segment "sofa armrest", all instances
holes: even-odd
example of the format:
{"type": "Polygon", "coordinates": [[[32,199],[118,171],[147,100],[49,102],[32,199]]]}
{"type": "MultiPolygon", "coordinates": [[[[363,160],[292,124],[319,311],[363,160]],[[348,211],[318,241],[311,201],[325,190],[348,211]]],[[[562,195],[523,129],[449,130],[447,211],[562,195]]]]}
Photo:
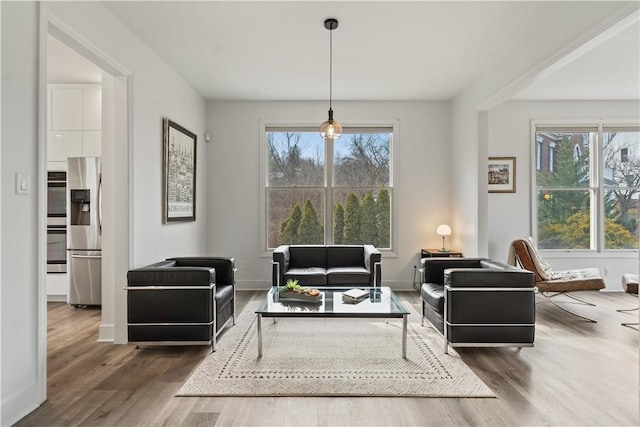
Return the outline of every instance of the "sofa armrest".
{"type": "Polygon", "coordinates": [[[155,268],[144,267],[128,271],[127,276],[127,281],[128,287],[151,286],[199,286],[208,287],[216,282],[216,272],[214,268],[198,267],[171,267],[155,268]]]}
{"type": "Polygon", "coordinates": [[[514,269],[474,268],[455,268],[444,270],[444,281],[445,287],[452,288],[527,288],[534,289],[534,274],[526,270],[514,269]]]}
{"type": "Polygon", "coordinates": [[[363,245],[364,251],[364,262],[365,268],[369,271],[371,279],[369,286],[381,286],[381,253],[374,245],[363,245]]]}
{"type": "Polygon", "coordinates": [[[284,286],[284,273],[288,270],[289,266],[290,258],[290,252],[289,245],[281,245],[274,249],[272,256],[272,286],[284,286]]]}

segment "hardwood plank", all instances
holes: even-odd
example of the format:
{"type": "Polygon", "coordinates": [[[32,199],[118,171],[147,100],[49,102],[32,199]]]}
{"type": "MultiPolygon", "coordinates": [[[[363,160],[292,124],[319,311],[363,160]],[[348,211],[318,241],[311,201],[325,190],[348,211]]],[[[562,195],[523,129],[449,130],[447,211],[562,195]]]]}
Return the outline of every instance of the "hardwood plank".
{"type": "MultiPolygon", "coordinates": [[[[624,426],[638,424],[638,331],[623,327],[619,323],[638,319],[638,313],[617,313],[615,309],[633,307],[639,300],[622,293],[591,292],[580,295],[586,300],[596,303],[596,307],[569,305],[569,309],[599,320],[596,324],[585,322],[547,303],[537,304],[536,338],[535,347],[518,350],[511,348],[462,348],[457,350],[463,360],[496,394],[497,398],[458,398],[436,399],[425,398],[307,397],[174,397],[177,391],[192,371],[209,352],[207,346],[134,348],[97,342],[100,313],[95,309],[75,309],[63,303],[49,303],[48,308],[48,401],[19,422],[17,426],[119,426],[148,425],[185,426],[218,425],[364,426],[565,425],[624,426]]],[[[252,298],[261,297],[265,292],[238,292],[237,307],[240,313],[252,298]]],[[[398,292],[401,300],[420,310],[420,297],[417,292],[398,292]]]]}

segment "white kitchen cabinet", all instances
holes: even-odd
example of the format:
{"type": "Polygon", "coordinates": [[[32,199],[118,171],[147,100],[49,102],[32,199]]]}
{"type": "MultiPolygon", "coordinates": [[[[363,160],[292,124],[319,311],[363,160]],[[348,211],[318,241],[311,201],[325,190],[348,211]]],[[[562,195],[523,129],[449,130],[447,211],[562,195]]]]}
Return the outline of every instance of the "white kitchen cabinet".
{"type": "Polygon", "coordinates": [[[94,89],[82,89],[82,130],[96,131],[101,130],[101,109],[102,105],[101,94],[101,89],[98,88],[94,89]]]}
{"type": "Polygon", "coordinates": [[[47,118],[49,132],[48,143],[48,162],[66,162],[67,157],[101,157],[101,145],[102,94],[100,85],[94,84],[51,84],[48,88],[48,120],[47,118]]]}
{"type": "Polygon", "coordinates": [[[81,157],[83,150],[83,131],[57,131],[48,131],[48,138],[47,146],[48,156],[47,161],[66,161],[68,157],[81,157]]]}
{"type": "Polygon", "coordinates": [[[83,91],[78,89],[68,89],[56,88],[51,90],[51,130],[82,130],[83,122],[83,110],[82,106],[83,100],[83,91]]]}
{"type": "Polygon", "coordinates": [[[101,139],[102,131],[83,131],[82,146],[82,157],[102,157],[101,148],[101,139]]]}
{"type": "Polygon", "coordinates": [[[67,288],[67,273],[48,273],[46,282],[47,284],[47,302],[66,302],[67,288]]]}

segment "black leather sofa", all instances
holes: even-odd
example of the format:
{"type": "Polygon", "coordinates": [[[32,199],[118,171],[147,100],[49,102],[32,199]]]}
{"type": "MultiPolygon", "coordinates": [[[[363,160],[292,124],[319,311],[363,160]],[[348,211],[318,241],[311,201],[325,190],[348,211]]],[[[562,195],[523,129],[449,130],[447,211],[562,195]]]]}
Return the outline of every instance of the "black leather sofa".
{"type": "Polygon", "coordinates": [[[179,257],[173,258],[129,271],[127,275],[127,296],[128,342],[138,344],[184,345],[203,344],[211,345],[214,351],[217,336],[228,322],[235,324],[235,265],[234,258],[217,257],[179,257]]]}
{"type": "Polygon", "coordinates": [[[439,331],[445,335],[445,354],[449,345],[456,347],[532,346],[534,341],[535,327],[535,300],[534,273],[484,258],[423,258],[421,262],[421,290],[423,323],[425,317],[439,331]]]}
{"type": "Polygon", "coordinates": [[[381,252],[371,245],[281,245],[273,251],[272,274],[272,286],[282,286],[290,279],[295,279],[303,286],[381,286],[381,252]]]}

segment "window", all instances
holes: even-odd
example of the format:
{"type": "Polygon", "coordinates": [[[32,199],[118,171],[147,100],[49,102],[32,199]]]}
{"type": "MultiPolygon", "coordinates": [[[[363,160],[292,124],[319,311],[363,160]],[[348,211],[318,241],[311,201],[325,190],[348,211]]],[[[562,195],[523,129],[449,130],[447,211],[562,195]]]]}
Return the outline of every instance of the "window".
{"type": "Polygon", "coordinates": [[[536,209],[534,215],[537,226],[538,246],[543,249],[559,249],[568,250],[579,249],[597,251],[623,249],[638,249],[639,198],[640,194],[640,127],[611,127],[595,124],[587,127],[556,127],[536,126],[536,159],[541,155],[542,161],[536,160],[536,209]],[[546,152],[549,156],[548,163],[544,157],[546,152]],[[548,168],[540,167],[549,164],[548,168]]]}
{"type": "Polygon", "coordinates": [[[372,244],[381,249],[391,249],[392,238],[391,234],[392,226],[391,217],[393,196],[392,177],[392,143],[393,131],[392,127],[343,128],[343,137],[336,141],[322,140],[316,128],[274,127],[267,126],[265,130],[267,171],[265,180],[266,204],[266,248],[271,249],[283,244],[372,244]]]}
{"type": "Polygon", "coordinates": [[[603,132],[603,190],[605,249],[621,249],[638,248],[638,232],[640,192],[640,132],[622,128],[604,127],[603,132]]]}

